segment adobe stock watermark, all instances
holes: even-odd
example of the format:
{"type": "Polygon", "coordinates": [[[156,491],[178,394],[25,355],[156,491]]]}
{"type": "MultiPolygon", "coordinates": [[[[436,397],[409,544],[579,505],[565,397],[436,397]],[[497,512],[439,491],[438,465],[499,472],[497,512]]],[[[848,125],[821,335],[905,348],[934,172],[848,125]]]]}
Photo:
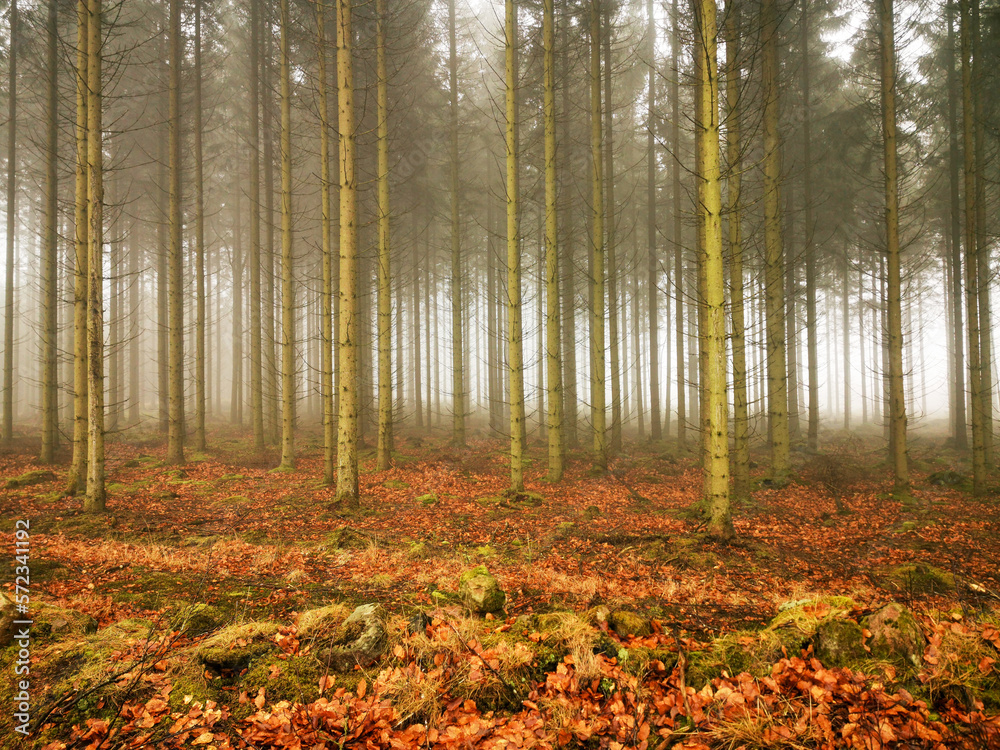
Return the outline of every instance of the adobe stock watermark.
{"type": "Polygon", "coordinates": [[[30,590],[30,521],[22,519],[16,522],[14,534],[14,600],[15,618],[12,623],[13,643],[18,649],[13,665],[13,723],[15,732],[26,737],[29,733],[31,714],[30,685],[31,620],[29,616],[30,590]]]}

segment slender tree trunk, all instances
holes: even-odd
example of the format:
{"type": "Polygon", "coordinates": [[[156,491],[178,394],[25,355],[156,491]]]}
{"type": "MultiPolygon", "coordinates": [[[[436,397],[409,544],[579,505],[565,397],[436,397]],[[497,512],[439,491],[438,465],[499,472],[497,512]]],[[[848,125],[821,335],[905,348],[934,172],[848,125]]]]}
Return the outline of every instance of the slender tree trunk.
{"type": "Polygon", "coordinates": [[[254,451],[262,452],[265,444],[263,389],[263,334],[262,330],[261,231],[260,223],[261,209],[260,178],[260,63],[259,58],[260,36],[260,0],[250,0],[251,24],[249,75],[250,106],[249,121],[250,160],[249,169],[250,210],[250,298],[249,302],[250,334],[250,377],[251,395],[250,406],[254,451]]]}
{"type": "Polygon", "coordinates": [[[614,191],[615,183],[613,129],[612,76],[613,63],[611,53],[611,43],[612,29],[609,3],[603,3],[602,8],[604,19],[604,27],[601,39],[604,52],[604,152],[605,166],[604,183],[606,219],[605,253],[607,268],[607,314],[609,331],[608,344],[609,349],[612,401],[611,441],[610,448],[612,453],[620,453],[622,442],[622,384],[619,327],[618,275],[616,226],[617,222],[617,208],[614,191]]]}
{"type": "Polygon", "coordinates": [[[242,228],[241,193],[242,187],[238,180],[234,186],[233,232],[234,240],[232,263],[232,370],[230,408],[230,422],[239,426],[243,424],[242,404],[243,400],[243,309],[243,270],[245,263],[242,245],[242,228]]]}
{"type": "Polygon", "coordinates": [[[984,460],[988,470],[993,466],[993,381],[992,330],[990,296],[990,287],[995,270],[990,267],[990,243],[987,235],[985,181],[985,115],[983,95],[983,55],[981,49],[980,0],[970,0],[971,9],[972,35],[971,53],[972,57],[972,96],[974,159],[975,218],[978,273],[978,307],[980,339],[980,350],[982,422],[984,460]]]}
{"type": "Polygon", "coordinates": [[[607,470],[608,452],[606,421],[605,314],[605,262],[603,174],[601,103],[601,15],[600,0],[591,0],[590,17],[590,83],[592,175],[591,302],[591,355],[593,371],[591,377],[595,468],[607,470]]]}
{"type": "MultiPolygon", "coordinates": [[[[843,425],[845,430],[851,430],[851,350],[849,306],[849,282],[850,272],[849,249],[845,242],[843,262],[844,266],[842,282],[842,310],[843,362],[844,420],[843,425]]],[[[864,344],[863,339],[861,344],[862,368],[862,383],[864,383],[864,370],[863,366],[864,352],[864,344]]],[[[859,335],[863,335],[863,325],[859,329],[859,335]]],[[[861,279],[859,274],[859,291],[861,288],[860,283],[861,279]]]]}
{"type": "Polygon", "coordinates": [[[102,111],[102,0],[88,0],[87,47],[87,160],[88,188],[87,192],[88,254],[87,338],[88,342],[88,447],[86,495],[83,506],[84,512],[99,513],[105,510],[106,497],[105,484],[103,308],[103,158],[102,111]]]}
{"type": "Polygon", "coordinates": [[[750,496],[750,479],[749,424],[747,394],[747,375],[745,345],[744,272],[742,214],[742,132],[741,81],[742,69],[740,61],[738,11],[734,0],[727,0],[725,24],[726,54],[727,143],[728,163],[728,234],[730,257],[730,284],[732,340],[734,431],[734,452],[732,466],[734,497],[740,501],[750,496]]]}
{"type": "Polygon", "coordinates": [[[68,492],[73,495],[82,488],[86,480],[88,444],[88,358],[87,315],[89,268],[89,247],[87,209],[88,203],[88,150],[87,146],[88,128],[88,77],[89,9],[88,0],[77,0],[76,119],[75,227],[74,312],[74,370],[73,456],[68,478],[68,492]]]}
{"type": "Polygon", "coordinates": [[[779,111],[779,69],[777,43],[778,26],[776,0],[763,0],[762,8],[763,58],[763,73],[764,197],[766,313],[767,325],[767,387],[770,441],[771,445],[771,481],[780,487],[787,482],[789,473],[788,386],[786,364],[784,277],[784,254],[782,244],[782,223],[780,199],[781,164],[781,145],[778,119],[779,111]]]}
{"type": "MultiPolygon", "coordinates": [[[[420,275],[421,277],[417,242],[413,242],[412,302],[412,318],[411,327],[413,338],[413,363],[415,425],[418,429],[422,428],[424,423],[422,386],[423,364],[421,350],[420,275]]],[[[489,330],[495,331],[495,319],[489,330]]],[[[490,301],[494,298],[491,294],[490,301]]]]}
{"type": "Polygon", "coordinates": [[[959,151],[958,97],[961,87],[956,74],[954,18],[955,8],[953,0],[949,0],[947,8],[948,40],[946,47],[949,130],[949,208],[951,253],[947,261],[951,269],[952,367],[953,396],[951,406],[953,440],[957,449],[964,450],[968,448],[963,327],[962,267],[962,238],[959,181],[960,158],[959,151]]]}
{"type": "Polygon", "coordinates": [[[656,31],[653,0],[647,0],[647,103],[646,123],[647,133],[647,172],[646,176],[647,202],[647,239],[649,340],[650,435],[653,441],[661,440],[659,361],[658,270],[658,260],[656,244],[656,152],[655,131],[656,127],[655,112],[656,103],[655,90],[655,57],[656,31]]]}
{"type": "Polygon", "coordinates": [[[511,492],[524,491],[523,463],[525,423],[525,408],[522,324],[520,225],[519,208],[517,95],[516,91],[518,71],[517,48],[517,10],[514,0],[505,0],[505,50],[506,172],[507,262],[507,313],[508,378],[510,413],[510,464],[511,492]]]}
{"type": "Polygon", "coordinates": [[[168,295],[168,440],[166,462],[170,464],[184,464],[185,423],[184,418],[184,313],[181,172],[181,111],[180,92],[183,43],[180,0],[169,0],[169,55],[170,73],[168,85],[169,109],[169,212],[168,295]]]}
{"type": "Polygon", "coordinates": [[[962,69],[965,220],[967,330],[969,349],[969,372],[970,388],[974,493],[978,495],[985,491],[987,467],[983,375],[981,343],[982,338],[979,300],[980,286],[983,282],[979,277],[979,246],[978,242],[976,196],[975,125],[976,112],[974,108],[972,51],[973,47],[971,0],[960,0],[961,20],[960,26],[962,69]]]}
{"type": "Polygon", "coordinates": [[[17,75],[19,24],[17,0],[11,0],[9,9],[10,31],[8,112],[6,238],[4,325],[3,421],[0,439],[9,443],[13,438],[14,380],[14,323],[15,311],[14,288],[14,268],[15,258],[17,166],[16,158],[17,88],[17,75]]]}
{"type": "MultiPolygon", "coordinates": [[[[276,299],[274,194],[273,114],[272,77],[273,53],[272,49],[273,29],[269,13],[264,18],[266,32],[263,39],[263,58],[261,62],[261,73],[263,94],[262,103],[263,172],[264,198],[263,205],[265,238],[262,249],[262,273],[263,377],[263,397],[265,438],[268,444],[277,444],[280,439],[279,398],[279,370],[277,354],[277,334],[275,317],[276,299]]],[[[264,9],[272,7],[269,3],[264,9]]]]}
{"type": "Polygon", "coordinates": [[[322,281],[323,285],[320,300],[321,326],[321,353],[320,378],[324,443],[324,484],[332,485],[335,480],[337,441],[337,426],[335,420],[333,361],[333,302],[334,272],[331,203],[330,138],[330,118],[327,91],[326,24],[323,2],[316,2],[317,38],[318,91],[320,128],[322,281]]]}
{"type": "MultiPolygon", "coordinates": [[[[561,287],[563,310],[562,316],[563,338],[561,353],[564,360],[563,375],[563,399],[564,447],[576,447],[578,443],[578,396],[576,308],[575,243],[576,188],[572,186],[570,170],[564,167],[569,164],[571,151],[575,146],[571,139],[570,93],[571,73],[569,66],[564,66],[563,82],[561,94],[561,150],[563,167],[559,171],[563,204],[563,246],[560,255],[563,268],[563,277],[561,287]]],[[[561,23],[560,28],[561,47],[565,52],[568,42],[568,23],[561,23]]]]}
{"type": "Polygon", "coordinates": [[[704,489],[708,513],[708,534],[714,538],[726,540],[734,536],[729,497],[729,458],[726,357],[725,290],[721,213],[720,132],[718,97],[716,0],[698,0],[696,7],[696,35],[695,54],[702,59],[700,80],[701,92],[697,99],[698,105],[695,127],[699,130],[700,200],[699,205],[704,235],[700,250],[702,254],[701,265],[704,270],[704,326],[701,331],[705,357],[705,381],[702,385],[706,392],[704,424],[708,434],[703,458],[705,474],[704,489]]]}
{"type": "Polygon", "coordinates": [[[892,438],[892,460],[897,492],[908,491],[909,481],[907,462],[906,425],[907,421],[904,385],[901,291],[901,255],[899,235],[896,127],[896,66],[893,0],[879,0],[881,39],[881,80],[884,157],[887,245],[887,304],[890,405],[890,427],[892,438]]]}
{"type": "Polygon", "coordinates": [[[684,286],[681,208],[680,149],[680,21],[678,0],[673,0],[672,13],[672,87],[671,91],[672,111],[671,149],[673,166],[672,173],[672,208],[674,259],[675,329],[677,393],[677,435],[679,443],[685,444],[687,431],[684,331],[684,286]]]}
{"type": "MultiPolygon", "coordinates": [[[[45,118],[46,123],[45,182],[45,223],[42,256],[42,283],[41,296],[43,317],[42,332],[42,442],[39,461],[46,464],[54,461],[58,438],[58,330],[57,311],[58,307],[57,280],[58,250],[58,0],[49,0],[46,30],[46,56],[47,90],[45,118]]],[[[8,213],[13,204],[8,201],[8,213]]]]}
{"type": "Polygon", "coordinates": [[[393,444],[391,325],[392,302],[391,295],[390,240],[388,127],[388,77],[386,61],[386,13],[385,0],[376,0],[377,110],[377,182],[378,250],[378,385],[379,419],[377,453],[377,470],[390,469],[393,444]]]}
{"type": "Polygon", "coordinates": [[[811,160],[811,114],[812,108],[811,95],[809,0],[802,0],[802,90],[804,103],[803,136],[803,179],[805,256],[807,364],[808,372],[808,413],[807,444],[810,451],[818,451],[819,409],[818,321],[817,316],[817,260],[814,242],[814,229],[811,160]]]}
{"type": "Polygon", "coordinates": [[[140,244],[137,229],[137,222],[133,218],[130,235],[132,239],[129,245],[129,318],[130,322],[129,359],[129,411],[128,422],[129,426],[135,426],[139,424],[141,416],[140,353],[142,330],[139,322],[140,316],[140,301],[141,279],[139,269],[140,244]]]}
{"type": "Polygon", "coordinates": [[[202,0],[195,0],[194,75],[194,123],[193,127],[195,174],[195,247],[196,306],[195,407],[195,421],[194,446],[196,451],[204,451],[206,447],[206,405],[208,398],[206,379],[206,293],[205,238],[203,142],[202,83],[202,46],[201,41],[202,19],[202,0]]]}
{"type": "Polygon", "coordinates": [[[356,206],[354,87],[351,0],[337,0],[337,57],[340,207],[340,281],[339,360],[340,378],[338,447],[337,500],[351,506],[359,504],[358,447],[358,266],[356,206]]]}
{"type": "Polygon", "coordinates": [[[545,260],[546,282],[545,326],[548,408],[548,480],[557,482],[562,478],[564,466],[563,403],[562,378],[561,372],[559,262],[557,214],[556,131],[555,102],[555,33],[554,0],[543,0],[544,93],[545,181],[545,260]]]}
{"type": "Polygon", "coordinates": [[[463,302],[462,293],[462,268],[460,226],[460,202],[458,132],[458,97],[455,0],[448,0],[449,41],[450,133],[451,245],[451,284],[453,425],[452,442],[459,447],[465,446],[466,414],[464,375],[464,343],[462,327],[463,302]]]}
{"type": "Polygon", "coordinates": [[[295,449],[294,438],[296,389],[295,356],[295,315],[292,214],[291,95],[289,37],[289,0],[280,0],[280,71],[280,124],[281,208],[281,448],[280,471],[292,471],[295,466],[295,449]]]}

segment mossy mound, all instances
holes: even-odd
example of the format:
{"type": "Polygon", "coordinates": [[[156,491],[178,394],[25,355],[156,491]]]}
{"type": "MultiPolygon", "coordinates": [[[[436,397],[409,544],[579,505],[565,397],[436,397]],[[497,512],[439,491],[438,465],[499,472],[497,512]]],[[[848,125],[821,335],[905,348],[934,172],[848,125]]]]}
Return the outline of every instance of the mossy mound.
{"type": "Polygon", "coordinates": [[[170,620],[171,628],[189,636],[196,636],[210,632],[220,627],[225,621],[225,615],[219,608],[203,603],[198,603],[180,608],[170,620]]]}
{"type": "Polygon", "coordinates": [[[614,610],[607,615],[608,627],[618,635],[623,638],[630,636],[643,637],[652,634],[652,628],[649,619],[630,611],[624,610],[614,610]]]}
{"type": "Polygon", "coordinates": [[[57,477],[55,473],[49,470],[34,470],[6,480],[5,485],[5,489],[16,489],[44,483],[50,481],[54,481],[57,477]]]}
{"type": "Polygon", "coordinates": [[[348,608],[344,605],[335,603],[323,607],[306,611],[299,615],[297,621],[297,634],[301,643],[327,641],[334,637],[338,628],[342,625],[349,613],[348,608]]]}
{"type": "Polygon", "coordinates": [[[768,629],[775,630],[784,628],[797,630],[807,638],[811,638],[815,633],[820,623],[832,618],[843,618],[849,613],[858,609],[858,605],[851,598],[843,596],[823,596],[815,598],[789,601],[779,606],[779,612],[768,625],[768,629]]]}
{"type": "Polygon", "coordinates": [[[923,632],[912,613],[905,607],[894,602],[887,605],[863,620],[862,626],[871,632],[869,639],[869,646],[873,657],[892,661],[906,668],[919,668],[926,643],[923,632]]]}
{"type": "Polygon", "coordinates": [[[917,563],[897,566],[886,571],[886,576],[889,587],[895,590],[912,594],[930,595],[954,592],[956,588],[956,583],[954,575],[930,565],[917,563]]]}
{"type": "Polygon", "coordinates": [[[716,639],[709,650],[694,652],[688,655],[687,684],[697,690],[724,672],[730,676],[745,672],[759,678],[770,674],[773,664],[784,657],[798,656],[809,639],[796,628],[778,628],[759,631],[738,631],[716,639]]]}
{"type": "Polygon", "coordinates": [[[273,637],[278,631],[278,624],[271,622],[249,622],[227,626],[214,634],[200,644],[195,653],[198,661],[211,671],[223,677],[238,676],[241,671],[248,668],[254,660],[276,648],[273,637]]]}
{"type": "Polygon", "coordinates": [[[819,624],[812,642],[815,655],[826,667],[845,667],[850,666],[866,657],[863,631],[860,625],[852,620],[844,619],[831,619],[819,624]]]}
{"type": "Polygon", "coordinates": [[[483,564],[462,573],[459,582],[459,595],[467,607],[474,612],[481,614],[494,613],[502,611],[506,602],[506,595],[496,579],[483,564]]]}

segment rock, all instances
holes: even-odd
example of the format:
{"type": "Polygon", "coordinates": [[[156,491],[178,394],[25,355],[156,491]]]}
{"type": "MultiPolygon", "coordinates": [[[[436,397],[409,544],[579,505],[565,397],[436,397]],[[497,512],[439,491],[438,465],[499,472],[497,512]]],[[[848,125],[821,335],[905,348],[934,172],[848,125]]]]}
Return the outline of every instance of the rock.
{"type": "Polygon", "coordinates": [[[866,656],[862,628],[855,621],[844,619],[830,619],[819,624],[813,639],[813,646],[816,657],[827,667],[843,667],[866,656]]]}
{"type": "Polygon", "coordinates": [[[238,674],[249,666],[254,660],[275,649],[274,635],[278,633],[278,625],[271,622],[248,622],[228,626],[211,635],[201,644],[196,653],[199,662],[217,672],[225,670],[238,674]]]}
{"type": "Polygon", "coordinates": [[[427,626],[431,625],[432,620],[426,613],[420,612],[409,619],[407,626],[407,631],[410,635],[425,634],[427,626]]]}
{"type": "Polygon", "coordinates": [[[347,608],[341,604],[331,604],[323,607],[306,611],[300,614],[297,619],[297,636],[303,645],[308,641],[328,641],[336,636],[347,615],[347,608]]]}
{"type": "Polygon", "coordinates": [[[0,591],[0,649],[7,648],[12,642],[15,630],[13,622],[17,617],[15,603],[9,596],[0,591]]]}
{"type": "Polygon", "coordinates": [[[463,573],[460,578],[459,595],[462,600],[469,609],[479,614],[496,613],[503,610],[507,596],[495,578],[484,565],[480,565],[463,573]]]}
{"type": "Polygon", "coordinates": [[[610,613],[607,618],[609,628],[615,632],[619,637],[624,638],[630,635],[641,637],[648,636],[653,632],[649,620],[633,612],[625,610],[615,610],[610,613]]]}
{"type": "Polygon", "coordinates": [[[170,623],[172,629],[189,636],[200,635],[214,630],[221,626],[225,619],[221,611],[211,605],[203,603],[198,603],[183,608],[172,617],[170,623]]]}
{"type": "Polygon", "coordinates": [[[872,656],[899,662],[916,667],[920,666],[925,646],[925,640],[922,630],[911,612],[900,604],[893,602],[883,607],[862,622],[862,626],[870,632],[869,643],[872,656]]]}
{"type": "Polygon", "coordinates": [[[384,611],[379,604],[368,604],[357,607],[342,625],[333,641],[333,645],[317,653],[318,659],[336,672],[349,672],[356,666],[367,667],[376,663],[386,649],[387,639],[384,621],[384,611]]]}
{"type": "Polygon", "coordinates": [[[942,470],[930,474],[927,478],[927,482],[932,485],[937,486],[965,488],[967,486],[971,485],[969,478],[962,474],[953,470],[942,470]]]}
{"type": "Polygon", "coordinates": [[[99,627],[97,621],[91,616],[76,610],[64,608],[48,604],[37,606],[33,605],[29,617],[32,621],[32,636],[63,638],[67,636],[82,636],[95,633],[99,627]]]}

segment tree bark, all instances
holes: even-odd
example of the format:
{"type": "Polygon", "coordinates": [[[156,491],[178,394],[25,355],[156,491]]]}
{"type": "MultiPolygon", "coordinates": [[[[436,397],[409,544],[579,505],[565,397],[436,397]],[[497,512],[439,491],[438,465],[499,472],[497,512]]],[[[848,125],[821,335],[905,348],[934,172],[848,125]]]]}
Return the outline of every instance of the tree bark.
{"type": "Polygon", "coordinates": [[[281,174],[281,407],[281,456],[279,470],[290,471],[295,468],[295,447],[294,438],[295,418],[296,378],[294,357],[295,351],[295,314],[292,215],[291,93],[289,39],[289,0],[280,0],[280,152],[281,174]]]}
{"type": "Polygon", "coordinates": [[[206,447],[206,414],[208,395],[206,377],[206,358],[208,351],[206,347],[206,286],[203,140],[202,81],[202,0],[195,0],[194,7],[195,16],[194,57],[194,122],[193,126],[195,174],[195,270],[196,292],[195,420],[194,445],[196,451],[204,451],[206,447]]]}
{"type": "Polygon", "coordinates": [[[462,319],[463,312],[460,219],[458,128],[458,95],[455,0],[449,0],[448,9],[449,36],[450,138],[451,236],[451,289],[452,337],[453,445],[465,447],[466,415],[464,372],[464,345],[462,319]]]}
{"type": "Polygon", "coordinates": [[[337,56],[340,208],[339,371],[339,403],[337,501],[350,506],[359,505],[358,446],[358,340],[358,266],[356,205],[354,84],[352,40],[352,0],[337,0],[337,56]]]}
{"type": "Polygon", "coordinates": [[[391,315],[392,311],[391,288],[390,243],[388,123],[388,77],[386,59],[386,13],[385,0],[376,0],[377,132],[377,183],[378,253],[378,390],[379,418],[377,452],[377,469],[381,471],[391,468],[393,441],[392,366],[391,348],[392,342],[391,315]]]}
{"type": "MultiPolygon", "coordinates": [[[[46,30],[46,55],[47,91],[45,117],[46,133],[45,223],[42,256],[42,281],[41,298],[43,318],[42,329],[42,443],[39,459],[41,463],[53,463],[58,442],[58,328],[57,313],[58,305],[57,282],[58,246],[58,0],[49,0],[46,30]]],[[[12,214],[12,203],[8,202],[8,212],[12,214]]],[[[12,3],[12,11],[17,3],[12,3]]]]}

